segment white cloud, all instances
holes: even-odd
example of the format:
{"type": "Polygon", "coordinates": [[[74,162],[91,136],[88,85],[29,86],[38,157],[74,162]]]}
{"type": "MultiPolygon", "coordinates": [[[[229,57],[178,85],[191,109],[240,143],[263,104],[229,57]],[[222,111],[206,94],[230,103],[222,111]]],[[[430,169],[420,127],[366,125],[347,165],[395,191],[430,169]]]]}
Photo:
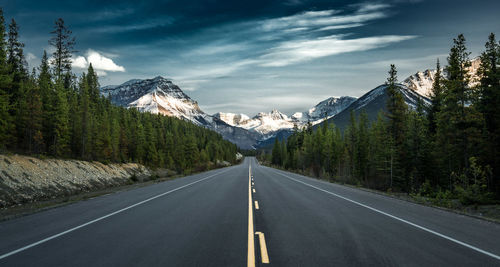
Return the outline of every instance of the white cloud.
{"type": "Polygon", "coordinates": [[[100,76],[104,76],[108,73],[105,72],[125,72],[125,68],[116,64],[112,59],[107,57],[96,51],[89,49],[87,52],[86,57],[82,56],[78,56],[72,60],[72,67],[80,69],[86,69],[91,63],[96,73],[100,76]]]}
{"type": "Polygon", "coordinates": [[[89,49],[87,55],[87,61],[92,64],[93,67],[98,70],[108,71],[115,72],[124,72],[125,68],[114,63],[112,59],[106,57],[95,51],[89,49]]]}
{"type": "Polygon", "coordinates": [[[385,46],[391,43],[398,42],[415,38],[417,36],[398,36],[394,35],[370,37],[351,39],[341,39],[342,35],[333,35],[330,36],[313,40],[297,40],[287,41],[274,48],[270,49],[270,52],[261,57],[261,66],[270,67],[279,67],[297,63],[317,58],[329,56],[337,54],[359,51],[363,51],[377,48],[385,46]]]}
{"type": "Polygon", "coordinates": [[[336,25],[328,26],[317,29],[317,31],[323,31],[332,30],[345,29],[349,28],[360,27],[364,25],[365,24],[359,23],[354,23],[350,24],[346,24],[336,25]]]}
{"type": "MultiPolygon", "coordinates": [[[[358,24],[369,21],[386,17],[388,15],[381,10],[389,7],[389,5],[379,4],[366,4],[357,6],[356,13],[339,15],[342,12],[335,10],[310,11],[297,14],[290,16],[265,20],[262,23],[262,30],[267,31],[284,30],[288,31],[293,28],[314,27],[333,27],[337,25],[358,24]]],[[[342,28],[340,25],[338,29],[342,28]]]]}
{"type": "Polygon", "coordinates": [[[88,63],[85,57],[81,56],[79,56],[74,59],[73,59],[72,63],[72,67],[75,68],[79,68],[83,69],[88,68],[88,63]]]}
{"type": "Polygon", "coordinates": [[[382,4],[378,3],[378,4],[369,3],[365,3],[357,6],[359,7],[358,12],[362,13],[376,11],[389,8],[391,6],[387,4],[382,4]]]}

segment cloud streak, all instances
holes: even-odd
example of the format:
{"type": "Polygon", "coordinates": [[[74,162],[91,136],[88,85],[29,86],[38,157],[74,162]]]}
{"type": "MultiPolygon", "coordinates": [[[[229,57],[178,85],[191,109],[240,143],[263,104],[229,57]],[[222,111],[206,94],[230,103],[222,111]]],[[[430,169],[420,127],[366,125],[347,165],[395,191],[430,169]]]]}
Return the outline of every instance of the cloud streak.
{"type": "Polygon", "coordinates": [[[284,42],[277,47],[271,49],[270,53],[266,54],[261,57],[262,61],[261,66],[270,67],[280,67],[298,63],[318,58],[344,53],[369,50],[386,46],[392,43],[399,42],[415,38],[417,36],[399,36],[395,35],[371,37],[344,40],[338,34],[314,40],[296,40],[284,42]]]}
{"type": "Polygon", "coordinates": [[[302,12],[289,16],[243,22],[238,25],[231,25],[231,28],[216,29],[206,32],[217,38],[216,42],[206,43],[187,52],[184,57],[189,58],[194,55],[213,59],[207,64],[213,66],[213,68],[205,66],[203,75],[200,71],[189,70],[184,76],[191,79],[202,76],[206,79],[211,76],[222,74],[227,75],[235,71],[254,66],[259,67],[283,67],[325,57],[346,53],[376,49],[418,37],[411,35],[387,35],[352,38],[350,33],[337,33],[352,28],[359,28],[370,22],[388,17],[389,4],[374,4],[366,3],[351,6],[345,10],[336,10],[332,9],[302,12]],[[231,53],[236,54],[233,61],[229,64],[225,61],[222,67],[218,58],[219,54],[227,59],[231,53]],[[236,43],[230,39],[238,35],[251,37],[247,40],[236,43]],[[220,32],[230,32],[233,34],[229,35],[220,32]],[[194,77],[189,75],[197,73],[194,77]]]}

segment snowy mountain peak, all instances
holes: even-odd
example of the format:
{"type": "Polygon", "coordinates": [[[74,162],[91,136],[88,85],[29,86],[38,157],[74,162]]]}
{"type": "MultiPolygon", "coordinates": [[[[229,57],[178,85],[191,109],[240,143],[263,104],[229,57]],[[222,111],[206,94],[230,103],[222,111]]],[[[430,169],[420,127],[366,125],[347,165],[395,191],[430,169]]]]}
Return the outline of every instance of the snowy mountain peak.
{"type": "Polygon", "coordinates": [[[101,89],[101,94],[107,97],[110,97],[112,102],[121,106],[128,106],[133,102],[138,100],[148,94],[153,94],[157,97],[147,97],[139,101],[144,105],[147,98],[153,101],[159,97],[168,97],[180,100],[187,103],[191,103],[193,106],[198,104],[188,96],[176,85],[171,81],[160,76],[151,79],[140,80],[138,79],[130,80],[120,85],[106,86],[101,89]]]}
{"type": "MultiPolygon", "coordinates": [[[[416,73],[403,80],[402,84],[416,92],[426,97],[430,97],[432,93],[432,88],[437,70],[433,69],[428,69],[424,71],[419,71],[416,73]]],[[[477,72],[480,65],[480,58],[475,58],[471,60],[471,65],[468,70],[471,80],[469,86],[472,86],[478,83],[479,78],[477,72]]],[[[442,68],[441,72],[443,76],[446,76],[446,71],[442,68]]]]}
{"type": "Polygon", "coordinates": [[[340,97],[330,97],[322,101],[310,109],[306,112],[297,112],[292,115],[292,119],[303,123],[309,121],[313,122],[320,121],[326,117],[331,117],[337,114],[346,108],[357,99],[349,96],[342,96],[340,97]]]}
{"type": "Polygon", "coordinates": [[[431,94],[434,81],[437,70],[434,70],[428,69],[424,71],[420,71],[410,76],[403,81],[402,84],[424,96],[429,97],[431,94]]]}
{"type": "Polygon", "coordinates": [[[228,113],[219,112],[215,114],[214,113],[213,117],[217,118],[232,126],[236,126],[240,124],[242,122],[251,118],[244,114],[240,114],[228,113]]]}
{"type": "Polygon", "coordinates": [[[162,114],[188,120],[200,125],[207,119],[205,114],[201,111],[197,103],[188,96],[176,85],[170,80],[158,76],[154,78],[142,80],[134,79],[117,86],[108,86],[101,88],[101,92],[105,97],[110,97],[112,102],[118,105],[128,107],[133,107],[143,111],[162,114]]]}
{"type": "Polygon", "coordinates": [[[288,116],[287,116],[284,114],[280,112],[276,109],[273,109],[269,114],[270,117],[274,120],[288,120],[288,116]]]}
{"type": "Polygon", "coordinates": [[[237,126],[251,131],[257,132],[263,135],[264,139],[269,137],[273,135],[277,131],[285,129],[292,129],[295,125],[289,117],[275,109],[273,109],[270,113],[261,112],[257,114],[257,115],[250,119],[245,120],[240,122],[237,126]]]}

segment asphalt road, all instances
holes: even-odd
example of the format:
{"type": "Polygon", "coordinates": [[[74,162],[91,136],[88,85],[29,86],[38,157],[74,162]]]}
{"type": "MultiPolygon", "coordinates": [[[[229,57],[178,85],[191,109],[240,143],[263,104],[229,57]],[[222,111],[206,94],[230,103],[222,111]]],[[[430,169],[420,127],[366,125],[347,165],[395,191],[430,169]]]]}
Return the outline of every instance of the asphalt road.
{"type": "Polygon", "coordinates": [[[254,264],[260,266],[500,266],[500,225],[351,188],[324,182],[298,175],[261,166],[252,158],[247,158],[242,164],[132,190],[112,194],[41,212],[0,223],[0,266],[242,266],[254,264]]]}

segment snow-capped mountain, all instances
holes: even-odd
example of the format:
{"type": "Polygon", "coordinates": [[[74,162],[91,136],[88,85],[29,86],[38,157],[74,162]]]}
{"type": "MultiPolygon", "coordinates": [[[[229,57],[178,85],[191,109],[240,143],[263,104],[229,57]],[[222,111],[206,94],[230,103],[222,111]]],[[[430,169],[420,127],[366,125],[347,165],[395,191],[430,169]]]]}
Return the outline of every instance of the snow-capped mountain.
{"type": "Polygon", "coordinates": [[[213,115],[213,116],[222,120],[228,124],[245,129],[250,131],[255,132],[261,135],[261,139],[266,139],[275,135],[277,131],[287,129],[292,129],[297,122],[292,119],[286,115],[282,113],[277,110],[272,110],[270,113],[261,112],[251,118],[244,114],[224,113],[219,112],[213,115]]]}
{"type": "Polygon", "coordinates": [[[109,97],[113,103],[121,106],[138,108],[141,111],[145,111],[157,114],[161,114],[191,121],[196,124],[200,125],[204,125],[211,122],[212,118],[199,109],[198,103],[185,94],[180,88],[171,81],[160,76],[150,79],[141,80],[135,79],[118,86],[107,86],[102,88],[101,92],[104,96],[109,97]]]}
{"type": "MultiPolygon", "coordinates": [[[[326,116],[338,126],[342,128],[348,123],[351,109],[356,113],[366,109],[370,120],[376,119],[378,111],[385,109],[387,98],[386,85],[382,85],[370,91],[358,99],[346,96],[342,97],[330,97],[304,112],[296,112],[291,117],[284,114],[275,109],[268,113],[260,112],[252,118],[244,114],[224,113],[220,112],[213,115],[207,114],[201,110],[196,101],[192,99],[170,80],[160,77],[151,79],[140,80],[134,79],[117,86],[108,86],[101,88],[102,95],[109,97],[114,104],[130,108],[136,108],[141,111],[162,114],[168,116],[173,116],[213,130],[219,133],[226,139],[236,144],[243,149],[251,149],[270,144],[276,138],[285,138],[291,134],[294,127],[303,128],[309,121],[314,125],[321,124],[326,116]]],[[[404,84],[400,84],[399,88],[403,95],[407,104],[412,108],[416,108],[418,99],[422,99],[424,103],[428,104],[429,100],[418,93],[422,90],[411,89],[404,84]]],[[[428,83],[414,83],[422,88],[426,87],[428,83]]],[[[430,71],[422,77],[433,77],[430,71]]]]}
{"type": "Polygon", "coordinates": [[[432,96],[431,95],[431,91],[434,81],[437,70],[432,70],[428,69],[422,72],[420,71],[410,76],[403,81],[402,84],[415,91],[421,95],[428,97],[432,96]]]}
{"type": "Polygon", "coordinates": [[[268,138],[281,130],[291,130],[296,126],[299,128],[303,127],[307,122],[311,122],[314,125],[324,120],[326,114],[328,118],[332,117],[343,110],[356,100],[356,98],[347,96],[340,97],[331,97],[319,103],[307,111],[295,113],[290,117],[282,113],[275,109],[268,113],[261,112],[251,118],[244,114],[224,113],[216,113],[214,116],[233,126],[239,127],[262,134],[264,139],[268,138]]]}
{"type": "MultiPolygon", "coordinates": [[[[415,91],[421,95],[426,97],[430,97],[432,92],[432,88],[437,70],[433,69],[427,69],[427,70],[418,72],[410,76],[403,80],[402,84],[415,91]]],[[[480,58],[476,58],[471,61],[471,65],[469,68],[469,73],[471,80],[469,86],[473,86],[478,83],[479,78],[477,74],[477,71],[480,65],[480,58]]],[[[442,69],[441,72],[443,76],[446,76],[446,72],[445,69],[442,69]]]]}
{"type": "Polygon", "coordinates": [[[341,97],[331,97],[324,100],[319,103],[307,111],[303,112],[297,112],[292,115],[293,119],[300,122],[305,123],[309,121],[314,124],[319,121],[320,121],[326,117],[329,118],[337,114],[346,108],[357,99],[349,96],[343,96],[341,97]]]}
{"type": "Polygon", "coordinates": [[[121,85],[108,86],[101,88],[101,94],[109,98],[114,104],[130,108],[136,108],[144,112],[148,112],[176,117],[213,130],[219,133],[226,139],[245,149],[252,149],[260,137],[259,135],[242,128],[233,126],[216,117],[208,115],[199,108],[198,103],[185,94],[177,85],[173,84],[171,80],[159,76],[152,79],[139,80],[137,79],[126,82],[121,85]]]}
{"type": "Polygon", "coordinates": [[[243,121],[250,119],[247,115],[243,114],[240,114],[228,113],[219,112],[213,115],[213,116],[223,121],[232,126],[237,126],[243,121]]]}
{"type": "MultiPolygon", "coordinates": [[[[356,100],[350,105],[342,111],[327,121],[332,122],[337,126],[343,129],[349,124],[351,110],[357,115],[362,111],[366,111],[369,120],[372,121],[376,120],[380,110],[386,110],[386,105],[388,97],[387,92],[387,85],[385,84],[377,87],[371,90],[356,100]]],[[[430,101],[427,97],[420,95],[417,91],[410,88],[403,84],[398,84],[397,87],[402,94],[405,101],[408,106],[413,109],[416,109],[419,101],[422,101],[422,104],[426,105],[430,105],[430,101]]]]}
{"type": "Polygon", "coordinates": [[[351,97],[329,98],[321,102],[307,111],[295,113],[291,118],[275,109],[268,113],[261,112],[251,118],[244,114],[224,113],[220,112],[213,115],[209,115],[202,111],[196,101],[192,99],[170,80],[159,76],[152,79],[134,79],[119,85],[106,86],[101,89],[101,94],[111,99],[114,104],[130,108],[136,108],[141,111],[176,117],[216,131],[226,139],[246,149],[254,148],[259,144],[276,136],[288,136],[295,126],[301,128],[309,121],[314,124],[321,122],[324,118],[324,114],[330,117],[340,112],[352,103],[356,99],[351,97]]]}
{"type": "Polygon", "coordinates": [[[249,130],[258,132],[262,134],[265,140],[272,135],[278,130],[287,129],[292,129],[295,125],[293,121],[286,115],[274,109],[269,113],[261,112],[252,118],[241,122],[238,126],[249,130]]]}

